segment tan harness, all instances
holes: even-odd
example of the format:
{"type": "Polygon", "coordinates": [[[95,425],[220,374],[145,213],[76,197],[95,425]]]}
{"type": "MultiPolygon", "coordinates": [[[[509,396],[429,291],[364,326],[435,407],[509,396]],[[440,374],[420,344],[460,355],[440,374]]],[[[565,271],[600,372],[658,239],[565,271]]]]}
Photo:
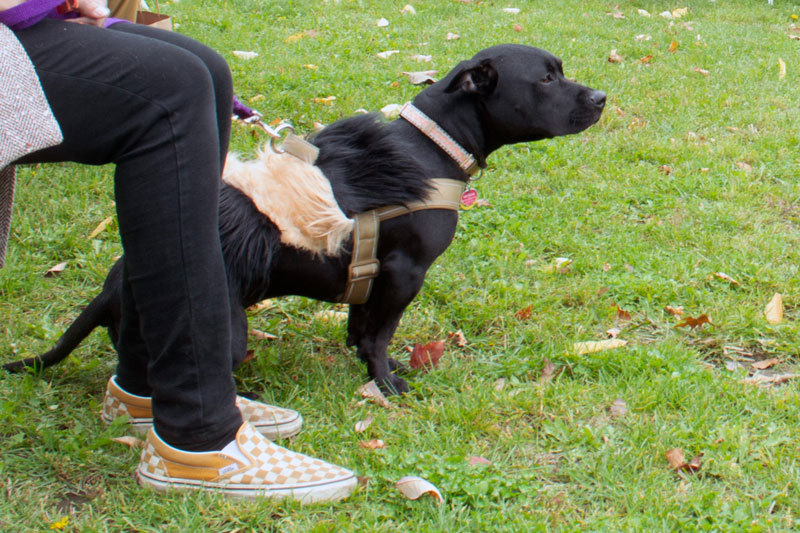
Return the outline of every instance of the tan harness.
{"type": "MultiPolygon", "coordinates": [[[[380,272],[380,262],[377,258],[378,241],[381,222],[418,211],[432,209],[458,210],[467,182],[449,179],[435,179],[430,182],[433,187],[426,199],[404,205],[385,206],[355,215],[354,219],[353,238],[353,247],[346,288],[340,303],[363,304],[368,300],[375,280],[380,272]]],[[[432,140],[458,163],[464,172],[471,176],[480,169],[473,157],[457,143],[432,120],[411,104],[406,104],[401,110],[400,115],[432,140]]],[[[282,150],[310,164],[314,164],[319,151],[317,147],[290,133],[284,140],[281,146],[282,150]]]]}

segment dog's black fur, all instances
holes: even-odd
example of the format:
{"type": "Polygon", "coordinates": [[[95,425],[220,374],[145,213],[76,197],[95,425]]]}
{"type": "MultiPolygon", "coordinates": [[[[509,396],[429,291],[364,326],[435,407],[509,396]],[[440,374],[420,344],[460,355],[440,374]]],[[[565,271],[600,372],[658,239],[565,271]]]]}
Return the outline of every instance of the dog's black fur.
{"type": "MultiPolygon", "coordinates": [[[[413,103],[436,122],[485,167],[487,155],[503,145],[532,141],[580,132],[598,121],[604,107],[606,94],[565,79],[560,60],[546,51],[521,45],[501,45],[483,50],[470,60],[459,63],[446,77],[418,94],[413,103]]],[[[311,139],[320,150],[317,164],[331,183],[337,202],[348,216],[385,205],[405,204],[425,197],[431,178],[446,178],[467,181],[467,175],[441,149],[403,118],[385,124],[372,114],[336,121],[311,139]]],[[[246,307],[266,298],[292,294],[337,302],[344,294],[351,249],[336,257],[316,257],[307,252],[281,244],[277,227],[241,192],[224,184],[220,193],[220,232],[230,287],[234,340],[234,368],[245,358],[247,329],[246,307]]],[[[457,212],[445,210],[426,210],[385,221],[381,226],[378,254],[381,269],[368,302],[350,307],[347,342],[367,365],[369,374],[387,394],[408,392],[408,384],[393,372],[402,367],[387,355],[388,345],[404,311],[421,288],[429,266],[450,244],[456,228],[457,212]]],[[[44,368],[64,359],[98,324],[107,327],[113,343],[118,336],[122,258],[112,267],[101,292],[71,325],[53,349],[40,356],[4,365],[8,371],[33,366],[44,368]]]]}

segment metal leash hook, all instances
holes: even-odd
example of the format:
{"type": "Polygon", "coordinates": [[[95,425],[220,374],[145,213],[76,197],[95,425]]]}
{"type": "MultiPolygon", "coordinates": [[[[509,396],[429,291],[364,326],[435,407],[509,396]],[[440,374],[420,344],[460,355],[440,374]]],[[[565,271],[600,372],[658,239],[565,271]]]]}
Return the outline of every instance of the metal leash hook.
{"type": "Polygon", "coordinates": [[[292,125],[283,121],[274,129],[264,122],[262,113],[251,109],[252,115],[246,118],[240,119],[245,123],[249,125],[258,127],[264,131],[270,138],[270,145],[273,151],[280,154],[285,153],[285,150],[281,148],[277,141],[282,141],[290,134],[294,133],[294,129],[292,125]]]}

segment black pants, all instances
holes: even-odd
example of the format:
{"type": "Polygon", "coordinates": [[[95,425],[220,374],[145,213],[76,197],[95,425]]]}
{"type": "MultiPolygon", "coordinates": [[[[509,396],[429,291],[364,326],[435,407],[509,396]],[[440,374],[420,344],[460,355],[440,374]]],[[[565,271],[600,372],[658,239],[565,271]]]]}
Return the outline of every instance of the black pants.
{"type": "Polygon", "coordinates": [[[228,147],[233,92],[229,69],[223,58],[205,46],[182,35],[133,24],[121,24],[105,29],[46,19],[16,35],[31,58],[64,137],[63,144],[26,156],[21,163],[71,161],[88,164],[115,163],[115,200],[125,260],[117,383],[133,394],[152,395],[156,430],[163,439],[178,448],[197,451],[217,448],[231,440],[242,421],[235,404],[235,388],[232,375],[230,306],[218,230],[218,202],[221,171],[228,147]]]}

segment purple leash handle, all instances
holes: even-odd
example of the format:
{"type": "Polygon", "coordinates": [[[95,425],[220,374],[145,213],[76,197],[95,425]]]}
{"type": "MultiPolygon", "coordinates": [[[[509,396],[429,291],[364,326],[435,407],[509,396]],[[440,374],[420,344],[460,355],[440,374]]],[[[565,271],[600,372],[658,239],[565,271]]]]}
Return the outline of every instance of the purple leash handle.
{"type": "Polygon", "coordinates": [[[25,29],[35,24],[45,18],[70,18],[76,16],[76,14],[59,14],[56,9],[59,5],[64,4],[64,0],[29,0],[23,3],[4,11],[0,12],[0,23],[4,24],[14,31],[25,29]]]}

